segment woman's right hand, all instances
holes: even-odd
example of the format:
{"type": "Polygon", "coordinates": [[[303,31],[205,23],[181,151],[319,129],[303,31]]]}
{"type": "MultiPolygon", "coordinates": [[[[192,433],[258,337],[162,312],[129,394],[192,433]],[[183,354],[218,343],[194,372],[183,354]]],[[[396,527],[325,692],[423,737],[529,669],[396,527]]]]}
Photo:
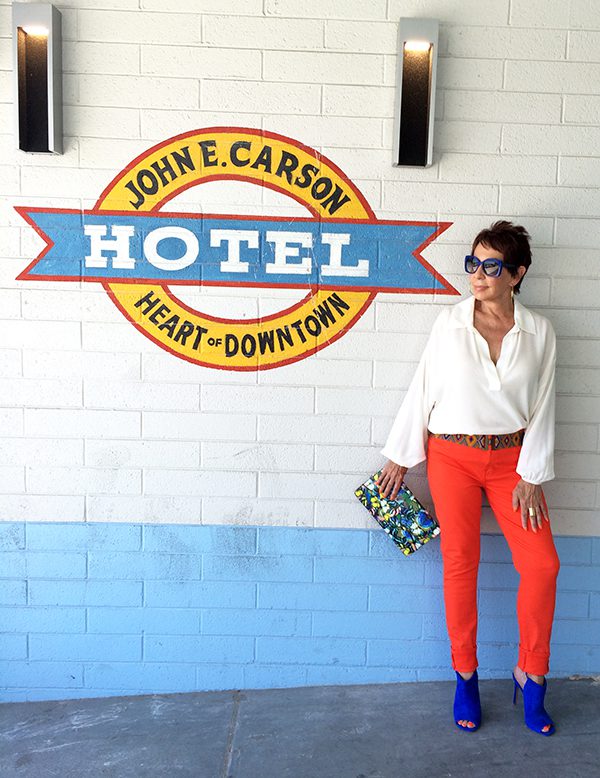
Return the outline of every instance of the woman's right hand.
{"type": "Polygon", "coordinates": [[[408,468],[401,466],[389,460],[382,469],[380,478],[378,482],[379,490],[382,497],[391,499],[395,499],[399,491],[408,468]]]}

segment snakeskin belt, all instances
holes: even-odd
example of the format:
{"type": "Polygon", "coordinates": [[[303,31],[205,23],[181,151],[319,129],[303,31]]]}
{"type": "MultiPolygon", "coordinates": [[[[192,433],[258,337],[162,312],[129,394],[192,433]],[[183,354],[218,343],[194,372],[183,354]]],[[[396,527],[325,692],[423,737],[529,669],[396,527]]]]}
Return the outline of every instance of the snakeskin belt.
{"type": "Polygon", "coordinates": [[[525,430],[523,429],[513,433],[498,435],[478,435],[456,434],[429,433],[429,436],[473,448],[484,450],[496,450],[521,446],[524,438],[525,430]]]}

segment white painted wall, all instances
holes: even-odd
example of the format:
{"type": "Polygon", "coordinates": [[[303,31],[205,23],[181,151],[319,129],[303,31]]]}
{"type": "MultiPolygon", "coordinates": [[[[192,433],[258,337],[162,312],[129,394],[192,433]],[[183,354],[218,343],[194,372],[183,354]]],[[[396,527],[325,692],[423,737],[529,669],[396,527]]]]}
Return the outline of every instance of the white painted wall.
{"type": "MultiPolygon", "coordinates": [[[[460,263],[474,233],[500,216],[520,220],[533,235],[534,261],[520,300],[551,318],[559,339],[556,480],[546,488],[556,534],[600,535],[600,6],[586,0],[273,0],[76,0],[60,5],[64,26],[65,154],[58,157],[27,155],[13,150],[10,3],[0,2],[0,519],[5,520],[187,522],[370,527],[370,519],[352,496],[353,487],[380,463],[379,451],[439,307],[455,299],[381,294],[359,323],[338,342],[300,363],[261,373],[230,373],[190,365],[161,350],[131,327],[97,285],[15,281],[15,277],[38,253],[42,242],[13,209],[15,205],[90,208],[108,182],[133,158],[160,140],[196,128],[220,125],[255,127],[288,135],[327,154],[359,186],[379,217],[453,221],[454,225],[426,251],[425,257],[461,291],[467,291],[460,263]],[[434,165],[424,171],[391,167],[397,20],[415,14],[441,19],[434,165]]],[[[180,209],[238,213],[306,215],[306,210],[283,196],[251,185],[212,184],[194,188],[176,201],[180,209]]],[[[282,309],[296,293],[216,289],[187,292],[185,299],[207,312],[234,318],[282,309]]],[[[423,467],[416,469],[412,482],[424,493],[423,467]]]]}

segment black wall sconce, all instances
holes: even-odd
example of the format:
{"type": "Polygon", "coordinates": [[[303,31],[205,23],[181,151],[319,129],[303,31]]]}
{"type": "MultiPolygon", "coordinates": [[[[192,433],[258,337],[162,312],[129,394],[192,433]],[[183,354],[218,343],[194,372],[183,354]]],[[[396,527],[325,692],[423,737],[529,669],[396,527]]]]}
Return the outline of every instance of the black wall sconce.
{"type": "Polygon", "coordinates": [[[13,40],[15,84],[15,117],[18,148],[27,152],[50,153],[60,154],[63,150],[62,143],[62,56],[61,13],[49,3],[13,3],[13,40]]]}
{"type": "Polygon", "coordinates": [[[418,166],[425,167],[432,164],[433,156],[433,137],[439,24],[437,20],[402,18],[399,23],[396,112],[395,114],[393,162],[394,166],[418,166]]]}

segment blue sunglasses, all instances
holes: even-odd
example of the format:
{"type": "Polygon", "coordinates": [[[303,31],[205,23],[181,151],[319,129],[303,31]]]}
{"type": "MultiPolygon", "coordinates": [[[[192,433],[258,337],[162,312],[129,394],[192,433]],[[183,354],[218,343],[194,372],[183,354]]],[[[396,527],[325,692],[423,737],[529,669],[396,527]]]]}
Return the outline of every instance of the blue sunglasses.
{"type": "Polygon", "coordinates": [[[488,258],[482,261],[472,255],[465,256],[464,267],[465,271],[470,274],[474,274],[481,265],[485,275],[491,277],[496,277],[500,276],[504,267],[514,267],[516,266],[503,262],[503,260],[492,258],[488,258]]]}

